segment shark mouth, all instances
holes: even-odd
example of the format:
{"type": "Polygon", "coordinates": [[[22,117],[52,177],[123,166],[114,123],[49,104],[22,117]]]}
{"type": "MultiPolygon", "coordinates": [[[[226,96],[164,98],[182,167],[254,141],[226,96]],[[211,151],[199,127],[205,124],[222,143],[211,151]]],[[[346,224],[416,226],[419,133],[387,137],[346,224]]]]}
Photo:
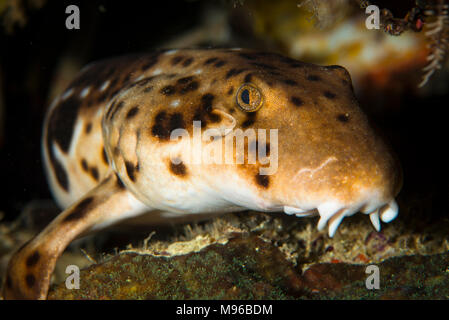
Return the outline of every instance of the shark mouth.
{"type": "Polygon", "coordinates": [[[378,233],[381,228],[380,220],[387,223],[395,219],[398,214],[398,206],[395,200],[393,200],[388,203],[376,208],[364,207],[345,207],[338,203],[334,202],[327,202],[320,205],[315,209],[311,210],[304,210],[299,208],[284,206],[284,213],[291,215],[295,215],[298,217],[305,217],[319,215],[320,217],[318,224],[318,230],[323,230],[327,223],[328,225],[328,231],[329,237],[333,237],[340,224],[344,217],[352,215],[359,211],[369,215],[371,222],[378,233]]]}

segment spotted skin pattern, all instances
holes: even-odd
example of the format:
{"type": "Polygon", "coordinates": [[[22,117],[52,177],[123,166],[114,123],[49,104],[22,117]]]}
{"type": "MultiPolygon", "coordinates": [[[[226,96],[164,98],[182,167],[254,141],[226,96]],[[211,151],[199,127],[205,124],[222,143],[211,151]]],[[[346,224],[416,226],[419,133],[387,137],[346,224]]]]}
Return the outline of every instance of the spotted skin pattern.
{"type": "MultiPolygon", "coordinates": [[[[43,156],[51,189],[59,205],[65,209],[50,225],[16,252],[9,263],[3,291],[5,299],[45,299],[56,260],[73,239],[122,220],[143,215],[152,223],[201,214],[215,214],[242,210],[279,211],[300,216],[320,215],[319,228],[329,225],[329,235],[333,235],[343,217],[359,212],[368,214],[376,229],[380,228],[379,216],[386,223],[397,215],[397,206],[394,199],[401,187],[402,181],[400,165],[389,148],[373,131],[355,99],[349,73],[341,66],[320,66],[300,62],[277,54],[241,49],[184,49],[158,51],[150,54],[132,55],[102,61],[86,66],[62,94],[51,105],[45,121],[43,139],[43,156]],[[243,164],[194,163],[185,157],[190,152],[199,153],[211,144],[222,144],[229,133],[226,129],[278,129],[278,140],[272,141],[270,135],[265,141],[250,136],[245,142],[245,147],[264,147],[268,156],[276,151],[278,156],[277,170],[272,175],[261,175],[259,169],[265,165],[259,160],[250,164],[246,153],[243,164]],[[170,136],[174,129],[183,129],[192,137],[195,131],[194,121],[201,121],[200,130],[217,129],[220,134],[213,140],[198,146],[188,139],[172,140],[170,136]],[[238,103],[249,103],[253,93],[257,95],[257,112],[243,108],[238,103]],[[254,91],[241,90],[242,96],[236,97],[243,85],[254,91]]],[[[238,151],[232,150],[223,153],[236,160],[238,151]]]]}

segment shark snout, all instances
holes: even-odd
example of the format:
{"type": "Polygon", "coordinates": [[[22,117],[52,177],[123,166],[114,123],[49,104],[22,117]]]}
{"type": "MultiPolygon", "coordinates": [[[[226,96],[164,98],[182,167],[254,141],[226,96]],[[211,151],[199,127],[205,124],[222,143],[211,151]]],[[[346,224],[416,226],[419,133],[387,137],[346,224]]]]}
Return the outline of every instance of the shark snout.
{"type": "Polygon", "coordinates": [[[303,185],[302,192],[309,192],[309,196],[305,199],[294,201],[290,204],[283,207],[284,212],[288,214],[294,214],[299,217],[314,215],[319,215],[318,229],[321,230],[328,226],[328,235],[333,237],[343,218],[359,212],[369,215],[372,224],[378,232],[381,228],[381,222],[388,223],[397,217],[399,209],[395,199],[402,185],[402,175],[400,165],[391,158],[377,162],[373,160],[364,162],[364,165],[357,165],[342,161],[335,157],[329,157],[312,168],[300,169],[294,178],[301,178],[298,185],[303,185]]]}

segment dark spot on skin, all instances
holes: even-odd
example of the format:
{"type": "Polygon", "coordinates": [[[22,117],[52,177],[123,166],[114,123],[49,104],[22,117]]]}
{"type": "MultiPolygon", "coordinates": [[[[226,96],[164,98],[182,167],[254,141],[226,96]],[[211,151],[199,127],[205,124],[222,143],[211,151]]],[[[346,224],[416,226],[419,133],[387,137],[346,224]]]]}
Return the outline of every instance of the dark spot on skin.
{"type": "Polygon", "coordinates": [[[91,196],[84,199],[75,206],[71,211],[63,220],[63,222],[67,222],[74,221],[78,220],[84,217],[88,212],[88,210],[95,198],[91,196]]]}
{"type": "Polygon", "coordinates": [[[120,155],[120,150],[116,145],[113,149],[113,153],[115,157],[116,155],[116,157],[120,155]]]}
{"type": "Polygon", "coordinates": [[[102,156],[102,159],[105,164],[108,165],[108,161],[106,152],[104,147],[103,147],[101,152],[102,156]]]}
{"type": "Polygon", "coordinates": [[[237,69],[233,68],[229,70],[226,75],[225,78],[228,79],[241,73],[247,69],[237,69]]]}
{"type": "Polygon", "coordinates": [[[214,65],[214,66],[218,68],[223,66],[223,64],[224,66],[226,62],[222,60],[217,61],[214,65]]]}
{"type": "MultiPolygon", "coordinates": [[[[46,147],[49,155],[49,159],[58,183],[61,188],[67,192],[69,191],[69,182],[67,173],[65,169],[62,165],[57,159],[54,154],[52,145],[54,140],[56,141],[55,135],[59,135],[61,131],[66,130],[73,130],[73,126],[72,121],[65,122],[64,119],[60,119],[63,115],[55,109],[50,116],[47,135],[46,143],[46,147]],[[66,128],[62,127],[60,121],[67,124],[72,126],[72,127],[66,128]]],[[[66,143],[66,133],[63,133],[63,143],[66,143]]],[[[76,116],[73,114],[69,113],[68,116],[76,116]]],[[[71,140],[71,134],[70,137],[71,140]]]]}
{"type": "Polygon", "coordinates": [[[349,114],[339,114],[337,117],[338,120],[344,123],[348,122],[349,120],[349,114]]]}
{"type": "Polygon", "coordinates": [[[215,123],[217,123],[221,121],[222,119],[221,115],[219,114],[214,113],[210,113],[209,116],[209,118],[210,122],[215,123]]]}
{"type": "Polygon", "coordinates": [[[200,124],[202,128],[205,128],[207,126],[207,122],[206,117],[207,114],[202,107],[198,107],[195,112],[193,116],[193,117],[192,121],[200,121],[200,124]]]}
{"type": "Polygon", "coordinates": [[[27,257],[26,262],[27,267],[31,267],[35,265],[36,265],[40,258],[40,255],[38,251],[35,251],[34,253],[27,257]]]}
{"type": "Polygon", "coordinates": [[[172,131],[179,128],[185,128],[185,124],[181,113],[177,112],[173,114],[168,117],[167,113],[164,111],[160,111],[155,118],[154,124],[151,130],[152,135],[159,138],[161,140],[168,140],[172,131]]]}
{"type": "Polygon", "coordinates": [[[32,288],[34,286],[36,279],[34,275],[32,274],[27,274],[25,278],[25,281],[28,288],[32,288]]]}
{"type": "Polygon", "coordinates": [[[170,163],[170,171],[174,174],[178,176],[185,176],[187,173],[186,166],[181,162],[177,164],[174,164],[171,160],[170,163]]]}
{"type": "Polygon", "coordinates": [[[48,128],[49,135],[59,146],[65,154],[69,149],[75,124],[78,114],[80,106],[80,101],[74,95],[61,102],[51,113],[48,128]]]}
{"type": "Polygon", "coordinates": [[[90,169],[90,174],[94,179],[94,180],[98,181],[99,177],[99,173],[97,167],[93,167],[91,168],[90,169]]]}
{"type": "Polygon", "coordinates": [[[269,186],[269,176],[267,175],[261,175],[258,173],[257,175],[256,173],[255,179],[257,184],[264,188],[268,188],[269,186]]]}
{"type": "Polygon", "coordinates": [[[152,91],[153,87],[151,86],[147,87],[143,90],[144,93],[148,93],[152,91]]]}
{"type": "Polygon", "coordinates": [[[227,93],[228,95],[232,95],[234,88],[232,87],[230,87],[227,93]]]}
{"type": "Polygon", "coordinates": [[[204,66],[205,65],[211,64],[217,61],[219,59],[216,57],[211,57],[213,58],[209,58],[204,62],[204,66]]]}
{"type": "Polygon", "coordinates": [[[180,84],[186,84],[192,81],[195,78],[192,76],[187,76],[189,77],[184,77],[177,80],[177,83],[180,84]]]}
{"type": "Polygon", "coordinates": [[[163,94],[168,96],[169,95],[173,95],[175,92],[176,91],[174,86],[170,85],[166,85],[168,86],[163,87],[160,92],[163,94]]]}
{"type": "Polygon", "coordinates": [[[128,120],[132,118],[138,114],[139,110],[138,106],[135,106],[133,107],[128,111],[126,115],[126,119],[128,120]]]}
{"type": "Polygon", "coordinates": [[[247,118],[242,124],[242,128],[246,128],[250,126],[255,123],[256,112],[249,112],[251,113],[246,113],[247,118]]]}
{"type": "Polygon", "coordinates": [[[187,67],[192,63],[194,59],[193,58],[189,58],[187,59],[182,63],[183,67],[187,67]]]}
{"type": "Polygon", "coordinates": [[[69,183],[67,174],[65,170],[65,169],[54,156],[53,152],[51,150],[50,153],[50,161],[54,170],[56,177],[57,180],[61,188],[67,192],[69,191],[69,183]]]}
{"type": "Polygon", "coordinates": [[[282,82],[290,86],[293,86],[297,85],[297,82],[293,80],[289,79],[285,79],[281,80],[284,81],[282,82]]]}
{"type": "Polygon", "coordinates": [[[170,116],[169,125],[169,132],[171,133],[173,130],[178,129],[183,129],[185,128],[185,124],[184,122],[182,113],[176,112],[170,116]]]}
{"type": "Polygon", "coordinates": [[[171,63],[173,66],[177,64],[182,61],[184,57],[180,56],[176,56],[171,59],[171,63]]]}
{"type": "Polygon", "coordinates": [[[88,166],[87,161],[83,158],[81,161],[81,165],[82,169],[86,172],[88,172],[88,166]]]}
{"type": "Polygon", "coordinates": [[[290,99],[291,102],[296,106],[302,106],[304,103],[302,99],[296,96],[292,96],[290,99]]]}
{"type": "Polygon", "coordinates": [[[157,137],[162,140],[165,140],[169,138],[166,131],[164,127],[164,123],[167,115],[165,111],[160,111],[155,117],[154,124],[152,127],[151,131],[153,136],[157,137]]]}
{"type": "Polygon", "coordinates": [[[135,182],[136,177],[135,174],[138,170],[138,166],[136,165],[135,165],[129,161],[125,161],[125,168],[128,176],[131,181],[135,182]]]}
{"type": "Polygon", "coordinates": [[[247,83],[247,82],[251,82],[252,76],[252,74],[250,73],[246,75],[244,79],[244,82],[247,83]]]}
{"type": "Polygon", "coordinates": [[[199,88],[199,84],[198,81],[194,81],[189,83],[185,86],[186,87],[181,88],[180,93],[183,94],[192,91],[197,90],[199,88]]]}
{"type": "Polygon", "coordinates": [[[324,93],[323,93],[326,98],[330,99],[334,99],[336,96],[337,95],[332,92],[328,91],[324,91],[324,93]]]}
{"type": "Polygon", "coordinates": [[[320,81],[321,79],[322,78],[316,75],[308,75],[307,78],[307,80],[312,81],[320,81]]]}
{"type": "Polygon", "coordinates": [[[200,121],[203,128],[207,127],[207,123],[208,121],[215,122],[220,122],[222,117],[217,114],[212,113],[213,107],[213,101],[215,97],[214,95],[210,93],[205,93],[201,98],[201,103],[200,107],[197,108],[194,114],[192,122],[193,121],[200,121]]]}
{"type": "Polygon", "coordinates": [[[214,99],[214,95],[209,93],[205,94],[201,97],[201,98],[203,109],[207,112],[211,112],[212,110],[212,103],[214,99]]]}
{"type": "Polygon", "coordinates": [[[198,81],[194,81],[193,82],[194,78],[193,76],[187,76],[189,77],[184,77],[177,80],[177,83],[179,91],[181,94],[198,89],[199,85],[198,81]]]}
{"type": "Polygon", "coordinates": [[[91,122],[87,123],[87,124],[85,128],[85,133],[88,134],[91,132],[92,127],[92,123],[91,122]]]}

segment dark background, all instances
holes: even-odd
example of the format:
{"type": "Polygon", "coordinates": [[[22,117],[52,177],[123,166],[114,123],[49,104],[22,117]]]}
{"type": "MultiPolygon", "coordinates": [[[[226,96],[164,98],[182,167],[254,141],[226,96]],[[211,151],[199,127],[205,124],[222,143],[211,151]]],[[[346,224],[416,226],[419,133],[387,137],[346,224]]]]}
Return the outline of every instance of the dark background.
{"type": "Polygon", "coordinates": [[[122,1],[49,1],[41,10],[26,9],[29,21],[24,28],[15,28],[13,35],[6,35],[3,28],[0,37],[0,59],[5,108],[5,130],[0,152],[0,175],[4,190],[1,195],[0,210],[6,213],[6,217],[10,219],[17,215],[29,200],[51,198],[44,174],[41,158],[40,143],[44,115],[49,103],[47,99],[49,93],[52,77],[61,54],[71,50],[75,56],[78,52],[88,62],[106,57],[154,48],[162,41],[169,39],[171,35],[181,32],[195,25],[198,20],[200,2],[172,1],[127,1],[125,6],[122,1]],[[80,10],[80,30],[68,30],[65,26],[66,17],[65,8],[71,4],[76,4],[80,10]],[[99,11],[100,6],[106,7],[106,12],[99,11]]]}
{"type": "MultiPolygon", "coordinates": [[[[60,56],[69,52],[80,57],[87,62],[110,56],[155,48],[165,41],[199,23],[202,8],[206,1],[130,1],[95,1],[48,1],[42,9],[26,8],[28,20],[24,28],[15,28],[13,34],[8,34],[0,27],[0,50],[1,82],[5,105],[4,128],[0,143],[0,171],[2,187],[0,208],[6,215],[7,221],[15,218],[29,201],[37,199],[47,199],[51,198],[42,167],[40,148],[42,125],[52,78],[60,56]],[[72,3],[78,5],[81,13],[81,30],[67,30],[65,26],[65,8],[72,3]]],[[[446,151],[448,144],[447,93],[448,86],[446,82],[444,93],[421,96],[411,93],[402,95],[399,105],[390,112],[371,114],[373,120],[384,132],[398,154],[404,169],[404,186],[399,198],[399,203],[412,203],[413,210],[409,214],[422,215],[425,220],[446,219],[448,215],[449,186],[448,171],[449,162],[446,151]]],[[[401,17],[414,1],[397,1],[394,5],[388,1],[375,1],[381,7],[387,6],[401,17]]],[[[234,10],[234,1],[216,1],[229,10],[234,10]]],[[[360,97],[362,106],[371,102],[360,97]]],[[[239,45],[246,47],[244,42],[239,45]]]]}

